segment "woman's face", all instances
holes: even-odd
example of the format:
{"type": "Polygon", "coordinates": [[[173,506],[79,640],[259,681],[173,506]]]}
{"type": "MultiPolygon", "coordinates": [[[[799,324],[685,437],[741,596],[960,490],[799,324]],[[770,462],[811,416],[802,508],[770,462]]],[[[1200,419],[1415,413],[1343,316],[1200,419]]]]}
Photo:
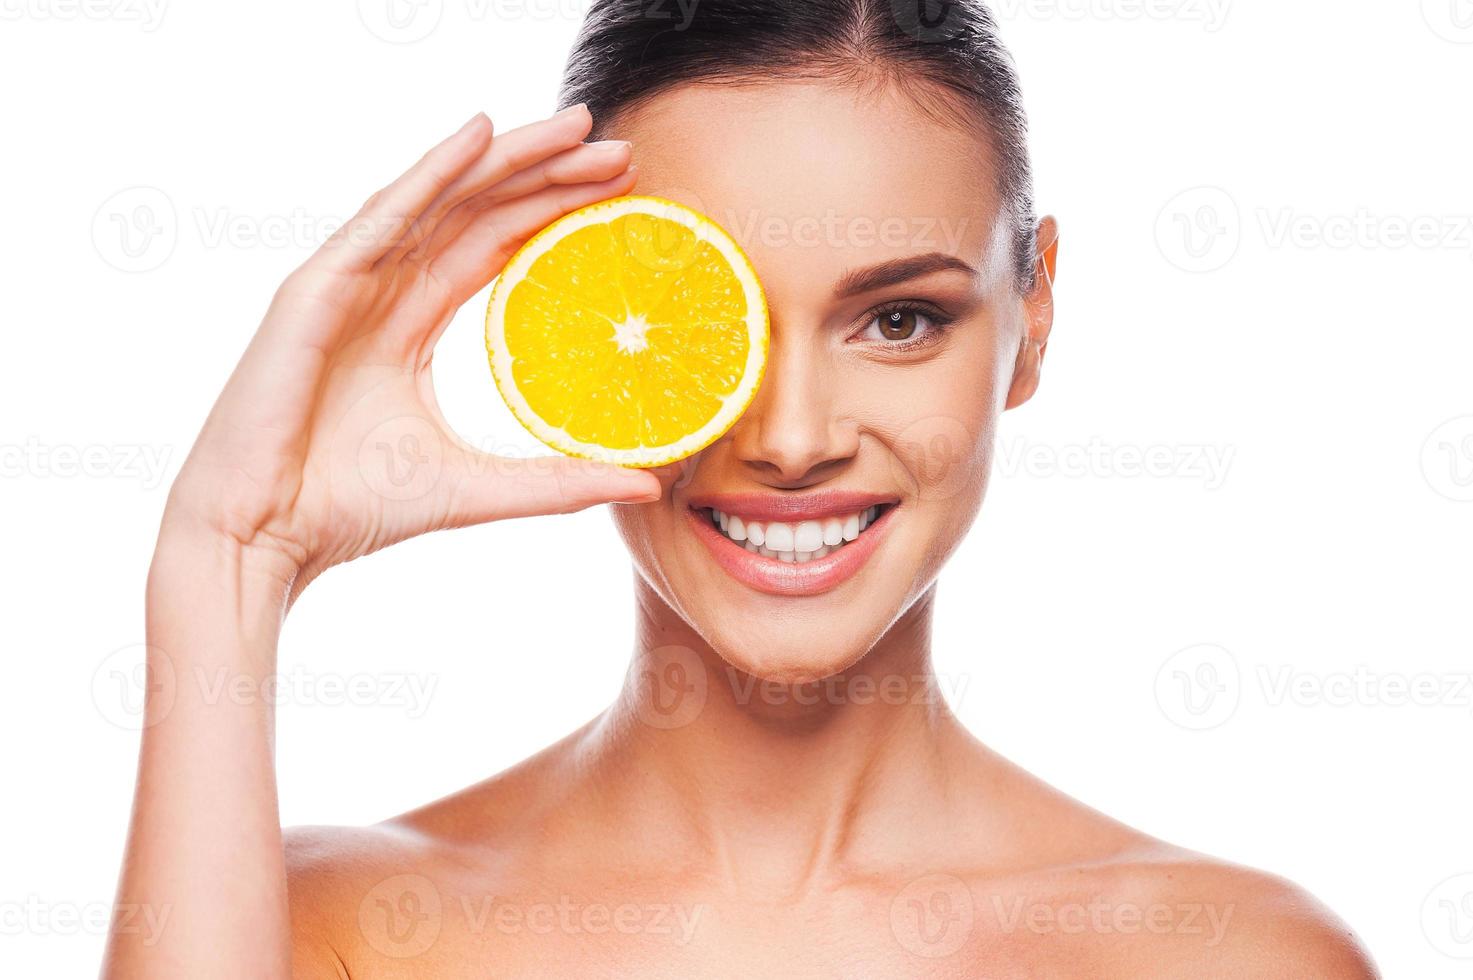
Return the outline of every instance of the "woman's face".
{"type": "Polygon", "coordinates": [[[761,678],[794,683],[825,677],[854,665],[923,594],[974,518],[987,484],[997,416],[1032,393],[1052,308],[1047,278],[1027,297],[1018,288],[990,150],[972,131],[939,121],[894,90],[871,94],[821,83],[775,82],[738,86],[686,85],[617,120],[608,136],[631,140],[640,179],[634,193],[666,197],[695,208],[723,225],[746,250],[764,287],[771,317],[770,361],[756,398],[730,432],[696,456],[658,472],[666,491],[660,502],[612,509],[644,581],[730,665],[761,678]]]}

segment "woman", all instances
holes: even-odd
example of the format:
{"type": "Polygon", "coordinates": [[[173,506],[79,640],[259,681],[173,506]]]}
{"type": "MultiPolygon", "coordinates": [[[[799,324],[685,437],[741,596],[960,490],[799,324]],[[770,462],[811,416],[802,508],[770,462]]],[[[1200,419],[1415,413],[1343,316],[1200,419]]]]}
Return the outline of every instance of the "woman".
{"type": "Polygon", "coordinates": [[[282,286],[172,490],[147,588],[151,670],[160,676],[271,675],[284,612],[323,570],[427,531],[608,503],[636,568],[637,627],[629,682],[609,711],[516,769],[375,828],[279,830],[269,704],[212,703],[185,682],[150,710],[119,905],[170,907],[163,939],[149,945],[119,919],[105,972],[116,977],[820,976],[825,977],[1225,976],[1366,977],[1375,973],[1348,929],[1290,884],[1157,842],[1049,789],[972,740],[938,697],[928,649],[937,574],[981,506],[998,415],[1035,393],[1051,325],[1056,225],[1034,217],[1023,119],[1014,71],[979,3],[927,7],[879,0],[706,0],[663,17],[660,4],[595,3],[570,61],[561,113],[500,135],[479,114],[383,192],[282,286]],[[523,240],[570,209],[633,191],[679,199],[718,219],[743,242],[763,280],[774,324],[769,366],[756,400],[729,433],[693,460],[655,472],[624,471],[573,460],[490,460],[456,440],[437,412],[429,373],[434,343],[454,312],[489,282],[523,240]],[[422,483],[403,493],[376,445],[413,446],[422,483]],[[798,555],[813,529],[846,542],[825,556],[798,555]],[[772,558],[746,548],[758,527],[772,558]]]}

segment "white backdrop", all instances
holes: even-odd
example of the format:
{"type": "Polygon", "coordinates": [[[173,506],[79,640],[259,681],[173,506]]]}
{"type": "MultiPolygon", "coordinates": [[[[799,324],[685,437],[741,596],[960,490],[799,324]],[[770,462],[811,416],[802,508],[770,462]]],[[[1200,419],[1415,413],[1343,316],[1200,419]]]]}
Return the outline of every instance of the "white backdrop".
{"type": "MultiPolygon", "coordinates": [[[[1449,979],[1473,969],[1473,648],[1469,556],[1473,551],[1473,153],[1473,6],[1466,0],[997,0],[1031,106],[1040,204],[1062,220],[1057,322],[1040,396],[1005,421],[995,482],[980,522],[942,579],[936,659],[961,715],[985,741],[1071,794],[1163,838],[1284,874],[1318,894],[1359,930],[1388,976],[1449,979]]],[[[547,113],[585,0],[259,0],[249,5],[162,0],[0,0],[4,352],[0,356],[0,599],[5,610],[4,805],[0,807],[0,975],[77,976],[95,970],[123,841],[136,749],[129,681],[142,653],[142,582],[167,485],[277,282],[370,193],[481,107],[504,129],[547,113]]],[[[370,823],[484,777],[554,740],[604,707],[620,684],[631,621],[627,562],[603,510],[429,537],[329,573],[300,602],[285,630],[279,768],[286,823],[370,823]]],[[[480,339],[484,294],[460,312],[437,356],[437,388],[450,419],[474,441],[532,450],[491,386],[480,339]]]]}

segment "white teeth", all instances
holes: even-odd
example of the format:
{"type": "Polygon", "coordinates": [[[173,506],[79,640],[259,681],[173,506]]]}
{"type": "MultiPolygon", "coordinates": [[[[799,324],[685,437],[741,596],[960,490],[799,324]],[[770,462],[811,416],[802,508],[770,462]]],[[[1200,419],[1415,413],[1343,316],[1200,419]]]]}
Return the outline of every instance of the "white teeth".
{"type": "Polygon", "coordinates": [[[792,525],[780,522],[771,522],[766,529],[766,546],[774,551],[785,552],[790,552],[794,550],[794,534],[792,525]]]}
{"type": "Polygon", "coordinates": [[[823,543],[823,525],[817,520],[808,520],[798,524],[794,532],[794,542],[793,547],[800,552],[809,552],[816,551],[823,543]]]}
{"type": "Polygon", "coordinates": [[[728,538],[750,552],[787,562],[802,563],[825,557],[856,538],[878,517],[879,507],[873,506],[850,515],[794,523],[750,521],[715,509],[711,510],[712,520],[728,538]]]}

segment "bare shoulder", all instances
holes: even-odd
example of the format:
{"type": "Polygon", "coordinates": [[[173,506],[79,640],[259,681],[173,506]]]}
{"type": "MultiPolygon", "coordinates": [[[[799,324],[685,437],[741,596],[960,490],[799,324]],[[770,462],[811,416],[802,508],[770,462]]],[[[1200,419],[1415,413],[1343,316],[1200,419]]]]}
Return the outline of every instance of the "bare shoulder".
{"type": "Polygon", "coordinates": [[[1013,914],[1010,930],[1029,932],[1076,946],[1079,966],[1087,964],[1098,974],[1135,977],[1314,978],[1318,980],[1375,980],[1379,975],[1364,947],[1350,928],[1310,893],[1281,877],[1155,842],[1090,864],[1050,872],[1043,883],[1035,880],[1034,903],[1013,914]]]}
{"type": "Polygon", "coordinates": [[[376,944],[393,946],[393,919],[406,916],[405,921],[435,905],[432,869],[445,859],[438,843],[399,826],[385,824],[368,827],[299,827],[286,830],[284,840],[292,929],[294,977],[350,977],[350,965],[363,962],[365,952],[376,944]]]}
{"type": "Polygon", "coordinates": [[[456,924],[480,911],[476,903],[527,878],[526,856],[535,852],[537,828],[551,802],[534,787],[555,784],[556,753],[548,751],[475,786],[385,822],[369,826],[310,826],[289,828],[283,836],[292,925],[294,970],[297,977],[395,976],[412,968],[451,975],[456,924]]]}
{"type": "Polygon", "coordinates": [[[980,872],[970,878],[975,923],[985,941],[975,945],[983,959],[1003,949],[1040,968],[1088,976],[1229,978],[1254,977],[1330,980],[1363,980],[1380,976],[1354,932],[1321,902],[1298,885],[1278,876],[1178,847],[1131,828],[1070,797],[987,750],[976,751],[991,799],[1006,799],[1010,818],[1002,828],[989,827],[982,843],[1002,841],[1012,859],[1002,864],[977,861],[980,872]]]}
{"type": "Polygon", "coordinates": [[[1349,926],[1314,896],[1293,882],[1269,873],[1183,852],[1169,861],[1169,894],[1179,897],[1197,896],[1216,905],[1223,925],[1221,945],[1208,956],[1180,943],[1166,945],[1162,952],[1177,955],[1179,964],[1202,967],[1211,962],[1216,973],[1197,972],[1198,976],[1314,977],[1326,980],[1372,980],[1380,976],[1364,947],[1349,926]]]}

